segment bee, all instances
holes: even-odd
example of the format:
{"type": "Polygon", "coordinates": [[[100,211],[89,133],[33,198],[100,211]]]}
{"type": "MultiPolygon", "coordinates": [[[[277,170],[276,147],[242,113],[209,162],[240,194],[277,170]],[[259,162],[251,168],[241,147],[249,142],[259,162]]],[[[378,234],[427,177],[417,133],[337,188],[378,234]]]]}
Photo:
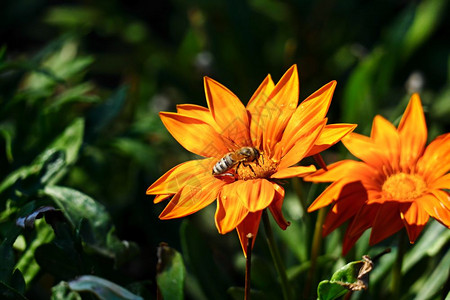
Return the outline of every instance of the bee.
{"type": "Polygon", "coordinates": [[[214,166],[212,172],[213,175],[219,175],[223,174],[229,170],[236,165],[243,163],[251,162],[256,160],[260,155],[259,151],[255,148],[251,147],[242,147],[236,151],[228,153],[217,162],[214,166]]]}

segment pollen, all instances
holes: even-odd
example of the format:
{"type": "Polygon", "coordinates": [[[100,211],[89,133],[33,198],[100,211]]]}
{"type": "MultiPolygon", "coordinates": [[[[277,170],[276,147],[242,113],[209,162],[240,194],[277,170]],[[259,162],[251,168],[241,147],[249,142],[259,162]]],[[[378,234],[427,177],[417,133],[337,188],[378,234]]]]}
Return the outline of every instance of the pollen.
{"type": "Polygon", "coordinates": [[[259,158],[252,162],[242,163],[236,168],[236,172],[238,180],[248,180],[260,178],[268,178],[276,172],[278,164],[270,159],[270,158],[264,155],[264,153],[260,152],[259,158]]]}
{"type": "Polygon", "coordinates": [[[393,199],[399,200],[403,200],[407,201],[409,200],[413,200],[421,196],[425,191],[427,187],[425,182],[422,177],[415,174],[397,173],[387,178],[382,187],[382,191],[389,197],[393,199]]]}

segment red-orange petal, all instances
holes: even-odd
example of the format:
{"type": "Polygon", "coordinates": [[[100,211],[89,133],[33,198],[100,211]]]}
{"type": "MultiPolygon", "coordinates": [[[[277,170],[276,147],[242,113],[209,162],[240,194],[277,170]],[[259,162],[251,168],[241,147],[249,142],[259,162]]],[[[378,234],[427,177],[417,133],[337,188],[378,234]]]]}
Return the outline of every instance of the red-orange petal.
{"type": "Polygon", "coordinates": [[[221,137],[211,125],[204,121],[192,117],[174,113],[160,112],[161,119],[167,129],[171,134],[186,150],[204,157],[218,157],[222,156],[229,151],[227,146],[221,137]]]}
{"type": "MultiPolygon", "coordinates": [[[[194,160],[185,162],[174,167],[168,171],[157,180],[147,189],[146,194],[149,195],[176,194],[190,179],[192,184],[196,183],[191,181],[197,179],[199,174],[206,173],[211,174],[213,165],[215,160],[213,159],[201,159],[199,160],[194,160]]],[[[197,180],[197,186],[202,183],[198,180],[197,180]]]]}
{"type": "Polygon", "coordinates": [[[316,171],[316,167],[313,165],[309,165],[311,166],[299,166],[282,169],[278,171],[270,176],[271,178],[275,178],[282,179],[296,177],[303,177],[315,171],[316,171]]]}
{"type": "Polygon", "coordinates": [[[185,186],[172,198],[159,217],[161,219],[170,219],[183,217],[194,213],[212,203],[217,197],[221,188],[224,186],[225,182],[216,179],[211,175],[206,175],[199,178],[201,184],[198,186],[189,184],[185,186]]]}
{"type": "Polygon", "coordinates": [[[336,82],[332,81],[311,95],[298,106],[286,126],[281,142],[285,150],[285,154],[296,143],[300,136],[304,136],[307,135],[316,128],[319,123],[323,122],[324,119],[329,107],[336,84],[336,82]]]}
{"type": "Polygon", "coordinates": [[[311,149],[306,156],[311,156],[321,152],[336,144],[338,142],[344,137],[355,129],[357,125],[355,124],[330,124],[325,126],[311,149]]]}
{"type": "Polygon", "coordinates": [[[286,125],[297,107],[299,94],[299,84],[297,66],[293,65],[283,76],[274,88],[261,114],[260,120],[260,124],[267,124],[263,129],[263,150],[270,156],[271,153],[274,147],[280,140],[285,129],[286,125]]]}
{"type": "Polygon", "coordinates": [[[335,202],[332,208],[328,213],[325,221],[323,227],[323,236],[327,235],[346,221],[354,216],[360,209],[364,204],[367,197],[367,193],[364,187],[361,182],[353,182],[345,185],[341,190],[338,197],[339,200],[335,202]]]}
{"type": "Polygon", "coordinates": [[[243,252],[245,257],[247,257],[247,250],[248,238],[247,236],[250,232],[252,235],[252,243],[251,248],[253,248],[256,238],[257,235],[260,222],[262,211],[257,211],[259,212],[249,213],[243,221],[236,228],[243,252]]]}
{"type": "Polygon", "coordinates": [[[248,209],[244,206],[242,202],[239,198],[240,186],[243,181],[238,181],[224,186],[219,194],[215,216],[215,220],[216,226],[220,234],[225,234],[235,229],[244,219],[249,213],[248,209]]]}
{"type": "Polygon", "coordinates": [[[381,205],[380,203],[373,203],[367,204],[362,206],[355,216],[352,221],[349,225],[345,234],[352,238],[357,236],[361,236],[364,232],[366,230],[372,226],[376,216],[377,216],[379,209],[381,205]]]}
{"type": "Polygon", "coordinates": [[[274,198],[274,194],[275,192],[272,183],[265,179],[256,179],[252,180],[241,181],[237,190],[239,198],[245,207],[251,212],[255,212],[266,208],[270,205],[274,198]]]}
{"type": "Polygon", "coordinates": [[[235,146],[237,148],[251,145],[251,142],[249,128],[250,126],[247,111],[242,103],[237,96],[224,86],[216,81],[208,77],[204,77],[204,82],[205,92],[207,100],[208,106],[214,119],[221,131],[219,133],[231,141],[235,146]]]}
{"type": "Polygon", "coordinates": [[[401,142],[401,159],[400,164],[403,170],[408,170],[411,165],[415,164],[417,160],[422,153],[427,139],[427,128],[421,102],[418,94],[413,94],[401,120],[398,129],[401,142]]]}
{"type": "Polygon", "coordinates": [[[372,230],[369,242],[371,246],[378,243],[392,235],[402,229],[404,225],[400,216],[399,204],[396,200],[391,202],[384,202],[380,207],[374,221],[372,226],[372,230]]]}
{"type": "Polygon", "coordinates": [[[282,205],[284,201],[284,198],[285,192],[283,188],[277,184],[273,183],[274,188],[275,192],[275,196],[273,201],[270,205],[269,208],[271,212],[274,219],[277,223],[281,229],[285,230],[290,224],[284,217],[282,211],[282,205]]]}
{"type": "Polygon", "coordinates": [[[429,214],[416,202],[409,203],[400,203],[400,209],[401,217],[407,230],[408,235],[409,237],[410,243],[414,243],[417,238],[427,223],[429,218],[429,214]]]}
{"type": "Polygon", "coordinates": [[[346,231],[344,235],[344,239],[342,249],[342,255],[345,256],[348,252],[355,244],[360,237],[364,232],[365,230],[369,228],[369,227],[366,228],[358,234],[353,236],[350,235],[349,232],[354,222],[354,219],[350,221],[346,231]]]}
{"type": "Polygon", "coordinates": [[[274,84],[269,74],[264,80],[255,92],[249,101],[246,108],[250,113],[251,117],[250,124],[250,133],[253,145],[258,148],[262,149],[261,144],[262,142],[263,130],[266,126],[268,119],[262,112],[270,95],[274,88],[274,84]]]}

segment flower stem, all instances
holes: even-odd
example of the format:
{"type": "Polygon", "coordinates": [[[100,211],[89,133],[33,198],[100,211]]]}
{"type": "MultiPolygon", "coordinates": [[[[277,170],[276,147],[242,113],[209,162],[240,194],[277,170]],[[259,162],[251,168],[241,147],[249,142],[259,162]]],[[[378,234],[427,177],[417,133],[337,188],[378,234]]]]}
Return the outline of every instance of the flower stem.
{"type": "Polygon", "coordinates": [[[285,267],[283,263],[279,252],[275,242],[268,215],[266,208],[262,214],[264,228],[266,236],[266,240],[268,244],[276,269],[280,278],[281,285],[283,296],[285,300],[291,299],[290,289],[285,267]]]}
{"type": "Polygon", "coordinates": [[[306,282],[304,293],[304,298],[309,298],[309,296],[312,286],[315,281],[317,260],[322,243],[322,225],[324,221],[326,213],[326,208],[321,208],[318,213],[317,219],[316,220],[313,239],[311,251],[311,257],[310,259],[311,263],[306,282]]]}
{"type": "Polygon", "coordinates": [[[401,279],[401,271],[403,262],[403,258],[405,253],[405,233],[401,231],[398,235],[398,246],[396,258],[395,262],[394,262],[392,278],[392,294],[394,299],[399,299],[400,297],[401,279]]]}
{"type": "Polygon", "coordinates": [[[250,300],[250,288],[251,268],[251,258],[252,250],[253,236],[250,232],[247,236],[247,238],[248,238],[246,247],[247,247],[246,267],[245,276],[245,300],[250,300]]]}

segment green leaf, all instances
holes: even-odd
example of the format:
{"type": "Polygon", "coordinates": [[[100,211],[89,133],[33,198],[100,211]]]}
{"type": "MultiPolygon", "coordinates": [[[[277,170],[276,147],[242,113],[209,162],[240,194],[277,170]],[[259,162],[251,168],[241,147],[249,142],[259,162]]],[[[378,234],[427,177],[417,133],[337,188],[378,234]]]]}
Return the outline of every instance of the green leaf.
{"type": "Polygon", "coordinates": [[[326,280],[319,283],[317,291],[320,300],[331,300],[336,299],[347,293],[348,289],[343,285],[348,284],[356,283],[358,280],[358,275],[361,269],[364,265],[364,261],[354,261],[342,267],[335,272],[332,276],[330,280],[326,280]]]}
{"type": "Polygon", "coordinates": [[[40,270],[40,268],[36,261],[35,256],[35,252],[38,247],[44,244],[48,243],[53,240],[54,234],[52,229],[44,220],[40,219],[41,220],[36,221],[35,225],[37,233],[36,237],[30,244],[20,258],[15,267],[22,272],[26,284],[29,284],[40,270]]]}
{"type": "Polygon", "coordinates": [[[440,261],[438,265],[433,272],[428,278],[418,293],[415,299],[432,299],[441,289],[449,275],[450,257],[450,250],[448,250],[444,257],[440,261]]]}
{"type": "Polygon", "coordinates": [[[84,122],[82,119],[77,119],[72,124],[67,127],[63,133],[59,136],[28,166],[24,166],[14,171],[7,176],[0,185],[0,194],[20,180],[24,180],[31,176],[41,174],[34,182],[35,189],[39,187],[39,185],[44,185],[57,182],[65,173],[67,170],[66,166],[73,164],[76,160],[83,140],[84,122]]]}
{"type": "Polygon", "coordinates": [[[93,249],[102,254],[115,259],[121,262],[123,257],[128,257],[136,253],[136,248],[135,244],[125,241],[120,241],[113,235],[114,229],[109,215],[104,206],[94,200],[90,197],[78,191],[66,187],[54,186],[45,186],[44,193],[52,198],[56,204],[62,211],[65,216],[72,226],[80,230],[80,234],[83,240],[93,249]]]}
{"type": "Polygon", "coordinates": [[[318,294],[319,300],[333,300],[338,298],[346,294],[349,291],[344,287],[336,283],[326,280],[319,283],[317,292],[318,294]]]}
{"type": "Polygon", "coordinates": [[[14,136],[15,132],[15,127],[10,123],[2,123],[4,124],[0,124],[0,135],[4,137],[5,143],[5,152],[9,163],[13,162],[12,145],[12,140],[14,136]]]}
{"type": "Polygon", "coordinates": [[[10,300],[26,300],[27,298],[20,292],[14,288],[7,284],[1,281],[0,282],[0,293],[1,299],[10,300]]]}
{"type": "Polygon", "coordinates": [[[52,288],[52,293],[51,300],[82,300],[82,299],[78,292],[74,291],[71,290],[69,284],[66,282],[62,281],[57,285],[53,287],[52,288]]]}
{"type": "MultiPolygon", "coordinates": [[[[132,293],[126,289],[112,282],[96,276],[88,275],[84,275],[68,283],[71,290],[79,292],[84,291],[90,292],[96,295],[99,299],[104,300],[143,300],[143,298],[139,296],[132,293]]],[[[164,298],[167,299],[177,299],[175,298],[164,298]]]]}
{"type": "Polygon", "coordinates": [[[161,293],[164,299],[169,299],[178,300],[184,299],[184,287],[185,273],[186,273],[183,261],[181,254],[172,248],[170,248],[167,244],[161,243],[158,249],[158,257],[157,274],[156,278],[159,290],[161,293]]]}

